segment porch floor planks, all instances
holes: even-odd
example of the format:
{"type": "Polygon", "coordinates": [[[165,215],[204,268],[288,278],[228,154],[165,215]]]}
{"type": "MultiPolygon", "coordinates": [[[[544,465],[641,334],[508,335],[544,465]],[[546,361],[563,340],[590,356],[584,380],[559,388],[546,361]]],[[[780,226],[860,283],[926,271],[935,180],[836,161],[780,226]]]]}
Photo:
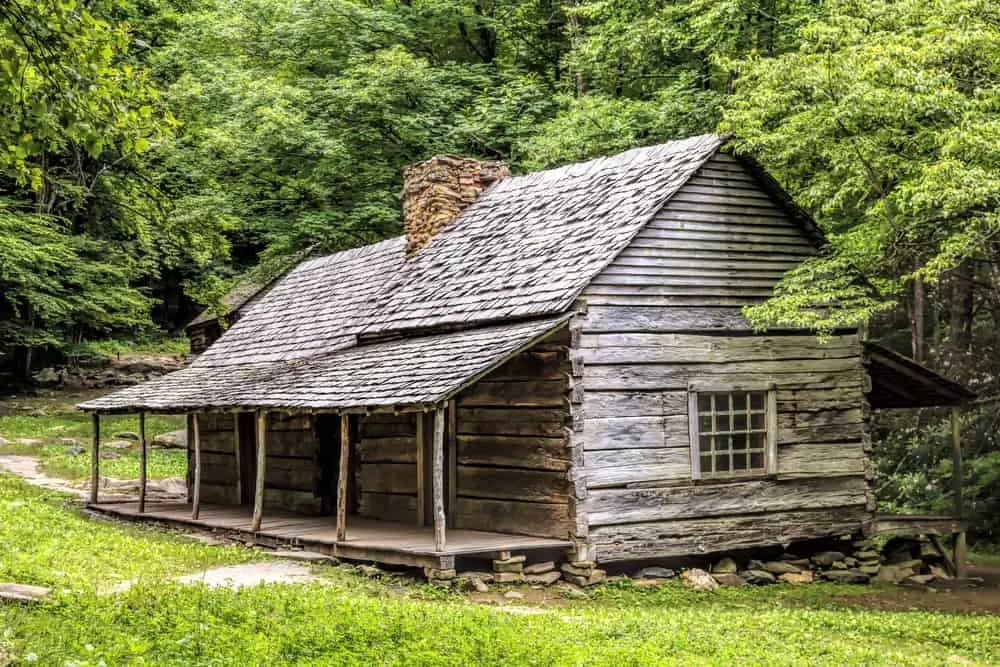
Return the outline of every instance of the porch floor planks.
{"type": "Polygon", "coordinates": [[[220,505],[201,505],[199,520],[191,519],[191,505],[184,503],[147,502],[146,512],[140,515],[137,502],[100,502],[87,506],[105,514],[133,520],[164,521],[203,528],[238,531],[249,537],[261,537],[273,540],[321,545],[334,554],[349,558],[408,564],[461,555],[492,554],[502,551],[555,549],[571,547],[571,542],[564,540],[452,528],[447,531],[447,545],[443,552],[435,552],[434,528],[386,521],[348,517],[346,540],[337,541],[335,516],[307,516],[279,510],[265,511],[260,531],[251,533],[251,508],[220,505]],[[392,554],[399,554],[401,558],[393,558],[392,554]]]}

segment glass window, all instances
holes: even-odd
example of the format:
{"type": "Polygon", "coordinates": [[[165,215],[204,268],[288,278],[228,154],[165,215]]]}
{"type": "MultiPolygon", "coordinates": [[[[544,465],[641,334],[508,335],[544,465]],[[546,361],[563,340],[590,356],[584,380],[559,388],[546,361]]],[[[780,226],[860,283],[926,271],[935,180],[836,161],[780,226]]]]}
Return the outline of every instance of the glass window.
{"type": "Polygon", "coordinates": [[[690,404],[697,414],[690,415],[692,422],[692,448],[698,447],[693,459],[701,466],[698,476],[708,478],[760,474],[765,474],[768,458],[766,450],[776,434],[768,434],[768,390],[754,391],[699,391],[690,404]]]}

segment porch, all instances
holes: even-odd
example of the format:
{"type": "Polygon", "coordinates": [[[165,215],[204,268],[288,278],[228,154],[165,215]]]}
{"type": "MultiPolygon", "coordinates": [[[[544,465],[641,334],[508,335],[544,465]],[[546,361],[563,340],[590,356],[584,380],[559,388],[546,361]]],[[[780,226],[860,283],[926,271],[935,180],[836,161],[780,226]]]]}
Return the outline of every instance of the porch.
{"type": "Polygon", "coordinates": [[[103,498],[103,502],[89,503],[88,508],[118,519],[157,523],[175,527],[190,527],[225,532],[262,546],[275,547],[300,547],[350,560],[371,561],[387,564],[443,569],[454,569],[456,557],[499,558],[501,552],[535,552],[571,548],[571,541],[483,531],[455,529],[449,530],[447,544],[443,551],[436,550],[434,528],[403,523],[352,517],[347,524],[345,537],[338,539],[336,518],[328,516],[308,516],[280,510],[270,510],[261,518],[259,530],[254,530],[252,512],[249,508],[229,505],[202,504],[197,518],[193,518],[191,503],[147,502],[142,512],[137,501],[112,501],[103,498]]]}

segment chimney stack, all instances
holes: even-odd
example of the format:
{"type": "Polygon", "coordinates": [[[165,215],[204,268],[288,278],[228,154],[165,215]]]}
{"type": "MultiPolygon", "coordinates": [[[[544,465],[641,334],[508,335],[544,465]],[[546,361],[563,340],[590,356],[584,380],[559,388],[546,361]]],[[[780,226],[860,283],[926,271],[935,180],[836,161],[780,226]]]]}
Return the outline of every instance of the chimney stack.
{"type": "Polygon", "coordinates": [[[403,202],[404,228],[407,239],[406,250],[410,254],[421,248],[446,225],[477,198],[484,189],[510,175],[506,162],[495,160],[483,161],[449,155],[437,155],[423,162],[406,167],[403,171],[403,202]]]}

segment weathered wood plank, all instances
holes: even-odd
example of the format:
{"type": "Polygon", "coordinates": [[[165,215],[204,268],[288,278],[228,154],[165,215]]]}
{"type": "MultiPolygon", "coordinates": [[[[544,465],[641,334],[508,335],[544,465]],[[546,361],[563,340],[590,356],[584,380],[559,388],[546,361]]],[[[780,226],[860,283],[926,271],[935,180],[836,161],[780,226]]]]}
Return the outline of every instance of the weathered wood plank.
{"type": "Polygon", "coordinates": [[[654,261],[665,268],[685,268],[709,271],[717,265],[721,268],[740,268],[747,267],[780,270],[787,270],[801,263],[802,255],[798,252],[777,252],[777,248],[767,253],[752,252],[741,250],[728,253],[694,248],[684,249],[671,246],[656,245],[651,247],[643,246],[628,246],[619,257],[622,261],[621,266],[626,266],[643,260],[654,261]]]}
{"type": "Polygon", "coordinates": [[[677,486],[665,488],[604,489],[591,491],[584,503],[591,527],[596,526],[771,512],[857,506],[866,505],[867,481],[862,477],[843,477],[785,481],[763,480],[742,481],[703,485],[677,486]]]}
{"type": "Polygon", "coordinates": [[[729,384],[757,384],[770,382],[787,389],[814,389],[834,387],[861,387],[861,373],[855,358],[808,361],[777,361],[737,362],[726,364],[616,364],[605,365],[590,364],[585,367],[584,390],[686,390],[691,382],[729,384]]]}
{"type": "Polygon", "coordinates": [[[558,437],[563,435],[565,428],[565,424],[562,420],[558,421],[548,421],[514,420],[519,418],[512,415],[510,419],[501,421],[473,421],[463,420],[460,415],[457,428],[459,435],[488,435],[495,436],[499,435],[514,436],[547,437],[558,437]]]}
{"type": "MultiPolygon", "coordinates": [[[[596,277],[590,284],[596,288],[589,293],[597,294],[605,292],[595,287],[616,287],[623,289],[634,287],[646,288],[659,286],[664,288],[663,292],[673,294],[683,287],[695,287],[697,292],[707,291],[711,288],[713,293],[720,293],[724,289],[734,292],[744,293],[750,288],[764,288],[771,290],[781,277],[781,275],[756,277],[745,275],[726,275],[722,272],[701,276],[679,276],[657,272],[643,271],[621,271],[613,268],[596,277]]],[[[648,289],[638,293],[648,293],[648,289]]],[[[627,293],[636,293],[630,289],[627,293]]]]}
{"type": "Polygon", "coordinates": [[[565,378],[554,380],[528,380],[480,381],[462,392],[457,398],[457,402],[460,407],[560,407],[564,405],[567,386],[565,378]]]}
{"type": "Polygon", "coordinates": [[[587,314],[583,322],[584,333],[609,331],[618,332],[628,332],[720,330],[740,330],[749,331],[753,329],[738,307],[719,308],[713,307],[679,307],[603,306],[590,304],[587,314]]]}
{"type": "Polygon", "coordinates": [[[829,343],[821,343],[812,335],[758,336],[708,336],[673,334],[623,334],[582,334],[580,344],[585,364],[674,363],[721,363],[767,361],[807,361],[825,359],[856,359],[855,365],[860,368],[860,345],[854,336],[834,336],[829,343]]]}
{"type": "Polygon", "coordinates": [[[589,301],[594,303],[610,300],[596,297],[662,297],[657,301],[669,306],[671,302],[685,303],[694,302],[710,304],[721,303],[746,303],[745,297],[770,297],[774,288],[769,285],[764,287],[744,287],[719,285],[715,286],[710,285],[700,286],[693,284],[679,284],[675,285],[661,284],[636,285],[614,284],[605,284],[592,282],[585,292],[589,301]],[[725,299],[726,295],[734,295],[744,300],[725,299]],[[675,297],[673,302],[666,297],[675,297]]]}
{"type": "Polygon", "coordinates": [[[358,448],[360,461],[366,463],[379,462],[416,463],[417,453],[415,436],[396,436],[398,437],[366,438],[361,440],[358,448]]]}
{"type": "Polygon", "coordinates": [[[382,463],[373,464],[363,463],[359,465],[358,473],[360,492],[411,494],[416,495],[418,482],[417,473],[417,468],[416,464],[382,463]]]}
{"type": "MultiPolygon", "coordinates": [[[[269,454],[280,456],[303,457],[313,457],[318,453],[319,443],[312,431],[274,431],[268,430],[268,450],[269,454]]],[[[232,451],[232,441],[230,441],[225,451],[232,451]]]]}
{"type": "Polygon", "coordinates": [[[317,498],[310,492],[284,489],[266,488],[263,494],[263,505],[267,508],[280,509],[308,515],[315,515],[321,513],[321,499],[317,498]]]}
{"type": "Polygon", "coordinates": [[[374,419],[377,415],[367,415],[362,417],[361,428],[361,438],[401,437],[416,437],[416,419],[413,414],[399,415],[404,419],[396,420],[378,420],[374,419]]]}
{"type": "Polygon", "coordinates": [[[813,249],[813,244],[800,233],[789,233],[789,229],[755,227],[751,231],[731,229],[717,230],[708,229],[696,230],[685,228],[680,229],[657,225],[644,228],[635,238],[650,241],[662,241],[664,246],[672,246],[674,241],[701,241],[717,243],[746,244],[765,244],[774,246],[793,247],[807,253],[813,249]]]}
{"type": "Polygon", "coordinates": [[[469,498],[488,498],[534,502],[563,503],[568,502],[568,481],[565,472],[459,465],[457,469],[458,489],[458,496],[469,498]]]}
{"type": "Polygon", "coordinates": [[[518,534],[565,539],[569,536],[569,516],[567,504],[536,503],[459,497],[457,501],[455,524],[458,529],[485,530],[518,534]]]}
{"type": "Polygon", "coordinates": [[[706,307],[735,307],[739,308],[764,301],[772,295],[770,291],[753,294],[746,291],[736,294],[707,294],[693,295],[686,291],[676,294],[660,294],[600,293],[601,286],[590,287],[585,294],[588,304],[592,306],[639,307],[648,308],[660,308],[681,307],[685,308],[706,307]]]}
{"type": "Polygon", "coordinates": [[[358,512],[359,516],[388,521],[398,521],[412,524],[416,522],[417,512],[417,500],[415,495],[390,494],[367,492],[362,492],[359,497],[358,512]]]}
{"type": "Polygon", "coordinates": [[[604,450],[587,451],[585,460],[587,487],[592,489],[658,481],[671,482],[691,479],[690,449],[686,446],[678,447],[647,449],[604,450]]]}
{"type": "Polygon", "coordinates": [[[687,415],[670,415],[672,416],[641,417],[585,418],[585,450],[668,447],[675,446],[687,446],[689,439],[689,421],[687,415]]]}
{"type": "MultiPolygon", "coordinates": [[[[267,460],[267,467],[265,475],[265,483],[268,488],[276,488],[312,492],[315,487],[318,470],[314,461],[302,458],[279,457],[268,455],[267,460]]],[[[235,468],[233,478],[235,478],[235,468]]]]}
{"type": "Polygon", "coordinates": [[[483,435],[477,436],[459,435],[457,439],[458,453],[458,462],[463,465],[476,465],[507,466],[560,471],[569,469],[569,456],[566,437],[544,438],[517,436],[501,436],[483,435]]]}
{"type": "Polygon", "coordinates": [[[869,473],[868,458],[861,442],[810,443],[784,444],[779,443],[778,452],[778,472],[780,478],[845,476],[862,475],[869,473]]]}
{"type": "Polygon", "coordinates": [[[649,558],[664,558],[694,554],[718,553],[774,545],[780,545],[795,541],[860,532],[863,524],[871,515],[861,506],[807,511],[777,512],[729,517],[668,521],[597,527],[590,530],[589,537],[598,561],[605,562],[649,558]]]}
{"type": "Polygon", "coordinates": [[[596,419],[618,417],[653,417],[684,414],[687,409],[687,391],[670,391],[666,392],[654,391],[616,391],[610,392],[588,391],[584,392],[583,411],[587,419],[596,419]]]}
{"type": "Polygon", "coordinates": [[[526,380],[530,381],[547,380],[562,380],[568,362],[564,351],[543,351],[529,350],[514,357],[486,376],[483,381],[514,380],[526,380]]]}

